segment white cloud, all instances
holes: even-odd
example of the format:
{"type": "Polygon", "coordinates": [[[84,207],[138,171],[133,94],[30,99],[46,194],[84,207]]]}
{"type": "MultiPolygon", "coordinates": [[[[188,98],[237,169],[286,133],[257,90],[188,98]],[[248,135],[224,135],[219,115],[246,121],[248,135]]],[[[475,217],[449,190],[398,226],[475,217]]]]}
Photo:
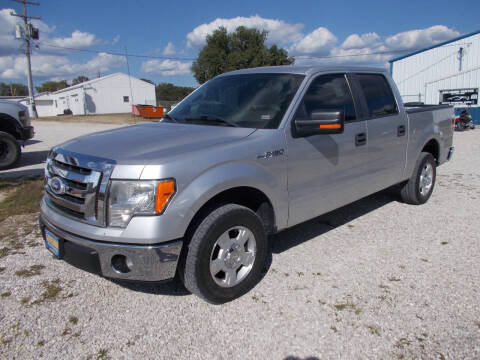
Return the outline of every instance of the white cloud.
{"type": "Polygon", "coordinates": [[[328,54],[335,44],[337,39],[328,29],[323,27],[319,27],[310,33],[305,36],[299,41],[293,44],[290,50],[293,54],[315,54],[324,55],[328,54]]]}
{"type": "Polygon", "coordinates": [[[60,47],[77,48],[85,48],[90,46],[95,43],[96,39],[95,35],[90,33],[75,30],[70,37],[62,37],[54,38],[48,41],[48,42],[60,47]]]}
{"type": "Polygon", "coordinates": [[[112,41],[112,44],[114,44],[118,43],[120,39],[120,35],[116,35],[112,41]]]}
{"type": "Polygon", "coordinates": [[[256,15],[255,16],[245,17],[237,17],[228,19],[218,18],[207,24],[200,25],[193,29],[193,31],[187,34],[187,47],[199,47],[205,44],[206,38],[207,35],[211,34],[221,26],[225,27],[229,33],[235,31],[237,27],[242,26],[250,28],[255,28],[261,30],[266,30],[269,32],[267,42],[279,44],[284,44],[300,40],[302,37],[301,31],[304,25],[300,24],[290,24],[281,20],[273,19],[266,19],[256,15]]]}
{"type": "Polygon", "coordinates": [[[372,45],[376,43],[380,39],[379,35],[374,32],[370,33],[368,33],[360,35],[356,34],[352,34],[348,36],[342,44],[341,47],[344,49],[348,49],[363,48],[369,45],[372,45]]]}
{"type": "Polygon", "coordinates": [[[152,59],[142,63],[142,71],[146,73],[157,75],[168,76],[185,75],[191,73],[191,68],[192,62],[183,62],[175,60],[166,60],[152,59]]]}
{"type": "Polygon", "coordinates": [[[419,29],[402,32],[386,38],[385,42],[391,49],[404,49],[423,48],[450,39],[459,35],[459,32],[442,25],[437,25],[424,29],[419,29]]]}
{"type": "MultiPolygon", "coordinates": [[[[104,53],[100,53],[90,60],[85,63],[74,63],[65,56],[51,55],[32,55],[32,72],[35,77],[46,78],[65,78],[70,76],[87,75],[95,75],[98,71],[102,72],[106,72],[112,69],[125,66],[125,61],[123,56],[112,55],[104,53]]],[[[26,61],[25,56],[5,56],[0,58],[0,78],[7,79],[22,79],[26,77],[26,61]]]]}
{"type": "Polygon", "coordinates": [[[176,52],[175,47],[172,42],[168,42],[167,46],[164,49],[162,53],[167,56],[174,55],[176,52]]]}

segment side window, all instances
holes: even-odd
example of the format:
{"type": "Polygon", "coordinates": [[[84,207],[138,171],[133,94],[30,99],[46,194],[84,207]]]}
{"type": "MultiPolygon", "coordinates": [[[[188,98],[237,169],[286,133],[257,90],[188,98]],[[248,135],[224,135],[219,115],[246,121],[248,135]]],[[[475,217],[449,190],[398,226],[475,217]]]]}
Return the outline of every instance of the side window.
{"type": "Polygon", "coordinates": [[[324,75],[317,78],[310,85],[297,112],[297,117],[310,117],[313,112],[320,110],[343,110],[345,115],[345,120],[350,121],[356,119],[355,109],[353,99],[349,87],[345,78],[344,74],[333,74],[331,75],[324,75]]]}
{"type": "Polygon", "coordinates": [[[398,111],[394,96],[390,86],[384,76],[379,74],[357,74],[360,86],[364,93],[370,117],[376,117],[399,113],[398,111]]]}

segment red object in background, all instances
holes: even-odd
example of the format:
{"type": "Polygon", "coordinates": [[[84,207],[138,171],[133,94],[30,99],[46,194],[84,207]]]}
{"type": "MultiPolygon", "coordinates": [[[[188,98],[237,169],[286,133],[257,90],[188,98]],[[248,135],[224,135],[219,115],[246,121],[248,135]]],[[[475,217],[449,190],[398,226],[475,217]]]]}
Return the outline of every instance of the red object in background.
{"type": "Polygon", "coordinates": [[[163,106],[141,105],[132,105],[132,114],[146,118],[161,118],[164,116],[165,110],[163,106]]]}

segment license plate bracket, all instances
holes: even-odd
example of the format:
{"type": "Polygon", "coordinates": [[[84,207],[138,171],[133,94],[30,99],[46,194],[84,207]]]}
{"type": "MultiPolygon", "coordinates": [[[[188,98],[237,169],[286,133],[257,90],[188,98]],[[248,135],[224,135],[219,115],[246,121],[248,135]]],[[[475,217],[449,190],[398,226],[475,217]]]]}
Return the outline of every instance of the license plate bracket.
{"type": "Polygon", "coordinates": [[[48,250],[54,255],[58,258],[62,258],[63,256],[63,250],[64,248],[63,239],[60,238],[52,233],[47,229],[45,229],[45,245],[48,250]]]}

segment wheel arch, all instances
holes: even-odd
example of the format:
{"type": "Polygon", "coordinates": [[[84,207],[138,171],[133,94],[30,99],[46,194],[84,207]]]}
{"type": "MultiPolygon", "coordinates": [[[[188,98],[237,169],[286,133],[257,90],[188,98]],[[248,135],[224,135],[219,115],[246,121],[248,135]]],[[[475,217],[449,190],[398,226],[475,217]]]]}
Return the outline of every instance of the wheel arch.
{"type": "Polygon", "coordinates": [[[4,113],[0,113],[0,131],[8,133],[15,137],[16,139],[20,139],[21,135],[21,131],[19,130],[19,126],[17,121],[13,117],[9,115],[4,113]]]}
{"type": "Polygon", "coordinates": [[[419,153],[424,152],[430,153],[434,157],[437,164],[439,163],[440,149],[440,145],[438,141],[434,138],[432,138],[426,142],[419,153]]]}
{"type": "Polygon", "coordinates": [[[202,220],[214,209],[227,204],[235,204],[247,207],[258,215],[261,219],[267,233],[274,233],[276,230],[276,221],[274,209],[271,201],[267,195],[262,191],[254,187],[248,186],[237,186],[223,190],[212,196],[205,202],[200,207],[190,221],[185,233],[185,237],[187,240],[202,220]]]}

